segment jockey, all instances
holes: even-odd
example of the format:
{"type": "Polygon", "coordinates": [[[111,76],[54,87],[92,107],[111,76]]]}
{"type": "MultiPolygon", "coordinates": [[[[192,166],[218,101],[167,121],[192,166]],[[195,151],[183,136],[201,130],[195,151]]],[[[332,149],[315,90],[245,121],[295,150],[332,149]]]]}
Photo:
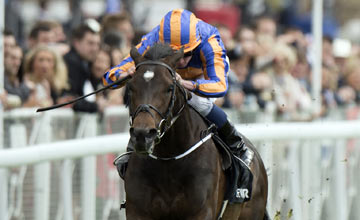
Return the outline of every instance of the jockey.
{"type": "MultiPolygon", "coordinates": [[[[243,150],[244,144],[243,139],[233,126],[228,120],[224,111],[213,103],[216,98],[224,96],[228,89],[228,79],[229,63],[224,46],[217,29],[209,24],[197,18],[190,11],[182,9],[178,9],[168,12],[162,20],[160,24],[142,38],[141,42],[136,47],[140,54],[144,54],[152,45],[158,42],[169,44],[175,51],[184,48],[184,56],[177,64],[177,78],[184,87],[193,92],[192,99],[187,102],[196,109],[201,114],[217,126],[220,137],[229,147],[234,154],[239,157],[243,150]]],[[[133,74],[135,71],[134,63],[129,54],[120,64],[111,69],[104,75],[103,80],[105,86],[129,74],[133,74]]],[[[127,162],[129,153],[118,159],[115,163],[118,167],[127,162]]],[[[132,151],[131,147],[132,146],[128,146],[128,151],[132,151]]]]}

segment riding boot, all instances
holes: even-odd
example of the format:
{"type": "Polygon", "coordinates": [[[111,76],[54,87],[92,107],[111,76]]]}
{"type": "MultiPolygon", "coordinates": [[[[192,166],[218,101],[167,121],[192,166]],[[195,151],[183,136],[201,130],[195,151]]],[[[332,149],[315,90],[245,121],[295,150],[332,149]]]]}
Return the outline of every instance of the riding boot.
{"type": "Polygon", "coordinates": [[[129,140],[126,152],[122,154],[115,158],[114,162],[113,163],[116,167],[119,175],[124,181],[126,171],[127,169],[129,159],[131,155],[131,154],[134,150],[133,146],[129,140]]]}
{"type": "Polygon", "coordinates": [[[230,173],[229,175],[233,182],[231,186],[233,186],[232,191],[232,198],[231,200],[239,202],[249,201],[251,198],[252,186],[253,180],[253,176],[250,165],[253,157],[253,153],[245,144],[243,137],[228,120],[221,128],[217,129],[220,137],[225,143],[233,154],[236,159],[232,160],[233,162],[231,166],[230,173]],[[242,192],[247,192],[244,194],[240,193],[242,192]]]}
{"type": "Polygon", "coordinates": [[[218,129],[218,132],[220,137],[228,146],[231,152],[235,155],[240,158],[241,154],[245,151],[245,144],[243,139],[241,135],[237,131],[233,125],[228,121],[222,126],[222,127],[218,129]]]}

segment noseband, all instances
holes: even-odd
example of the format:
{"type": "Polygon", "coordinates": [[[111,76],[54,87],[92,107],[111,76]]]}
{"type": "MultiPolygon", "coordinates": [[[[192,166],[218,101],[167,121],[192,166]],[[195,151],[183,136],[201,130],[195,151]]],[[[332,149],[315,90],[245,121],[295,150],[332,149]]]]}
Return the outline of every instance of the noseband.
{"type": "Polygon", "coordinates": [[[155,140],[155,144],[159,143],[161,139],[165,133],[172,125],[180,115],[186,104],[187,104],[188,96],[183,86],[180,85],[176,80],[176,73],[173,68],[172,68],[164,62],[148,60],[138,63],[135,68],[137,68],[142,65],[159,65],[164,67],[171,73],[174,88],[172,89],[171,100],[166,112],[164,114],[151,104],[140,104],[133,113],[130,114],[130,126],[132,127],[135,117],[141,112],[145,112],[150,114],[154,118],[155,118],[153,114],[150,110],[154,110],[162,119],[157,126],[157,136],[155,140]],[[182,106],[178,112],[173,116],[172,111],[175,103],[176,97],[176,87],[178,87],[184,96],[185,100],[184,104],[182,106]]]}

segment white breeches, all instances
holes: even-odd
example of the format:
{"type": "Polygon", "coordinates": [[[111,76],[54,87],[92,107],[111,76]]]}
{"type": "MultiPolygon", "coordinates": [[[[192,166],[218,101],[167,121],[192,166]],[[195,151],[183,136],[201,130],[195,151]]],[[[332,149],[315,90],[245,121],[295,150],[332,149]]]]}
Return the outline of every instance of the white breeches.
{"type": "Polygon", "coordinates": [[[199,96],[193,93],[192,92],[192,97],[188,102],[191,106],[195,108],[202,116],[206,117],[210,112],[214,104],[213,102],[217,99],[215,98],[208,98],[199,96]]]}

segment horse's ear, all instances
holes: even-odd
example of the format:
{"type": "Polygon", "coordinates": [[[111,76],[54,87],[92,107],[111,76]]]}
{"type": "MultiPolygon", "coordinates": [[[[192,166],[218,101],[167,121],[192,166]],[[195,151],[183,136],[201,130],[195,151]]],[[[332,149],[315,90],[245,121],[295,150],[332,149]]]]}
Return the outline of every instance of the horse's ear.
{"type": "Polygon", "coordinates": [[[181,49],[175,52],[174,51],[174,55],[167,58],[166,59],[167,63],[168,63],[173,67],[175,67],[177,62],[182,58],[183,58],[184,54],[184,51],[183,46],[181,49]]]}
{"type": "Polygon", "coordinates": [[[143,59],[142,55],[139,53],[136,47],[132,47],[130,53],[131,58],[134,60],[135,64],[136,64],[140,63],[143,59]]]}

